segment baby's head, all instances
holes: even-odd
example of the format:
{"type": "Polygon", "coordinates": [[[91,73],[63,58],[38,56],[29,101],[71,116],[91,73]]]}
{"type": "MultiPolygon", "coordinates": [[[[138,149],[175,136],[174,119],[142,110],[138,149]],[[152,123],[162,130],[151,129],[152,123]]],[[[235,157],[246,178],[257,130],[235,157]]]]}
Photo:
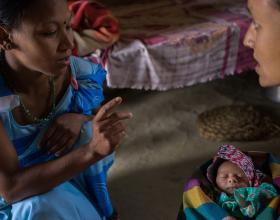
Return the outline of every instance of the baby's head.
{"type": "Polygon", "coordinates": [[[210,181],[222,191],[228,194],[232,194],[235,189],[244,187],[255,186],[255,187],[260,185],[260,180],[264,175],[259,171],[255,169],[252,159],[247,155],[237,148],[231,145],[222,145],[219,149],[213,160],[213,163],[208,167],[207,172],[207,176],[210,181]]]}
{"type": "Polygon", "coordinates": [[[216,178],[216,184],[218,188],[222,191],[227,193],[228,194],[232,194],[235,189],[249,186],[249,180],[242,169],[237,165],[236,164],[231,162],[232,161],[224,161],[218,168],[216,178]]]}

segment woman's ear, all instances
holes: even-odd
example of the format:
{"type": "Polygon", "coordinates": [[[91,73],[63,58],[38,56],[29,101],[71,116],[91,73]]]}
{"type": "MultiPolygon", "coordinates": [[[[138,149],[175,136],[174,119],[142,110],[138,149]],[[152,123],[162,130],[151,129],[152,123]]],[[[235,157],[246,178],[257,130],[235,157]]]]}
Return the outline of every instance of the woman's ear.
{"type": "Polygon", "coordinates": [[[0,26],[0,49],[3,50],[11,50],[12,48],[12,42],[10,38],[10,34],[9,33],[4,27],[0,26]]]}

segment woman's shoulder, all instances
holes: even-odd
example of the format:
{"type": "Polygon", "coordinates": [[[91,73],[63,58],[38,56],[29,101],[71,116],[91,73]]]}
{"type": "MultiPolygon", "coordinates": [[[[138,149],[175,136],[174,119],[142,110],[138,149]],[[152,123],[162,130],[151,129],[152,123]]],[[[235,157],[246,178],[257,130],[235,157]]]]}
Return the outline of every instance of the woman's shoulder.
{"type": "Polygon", "coordinates": [[[89,61],[85,59],[79,57],[73,56],[70,57],[70,62],[72,73],[78,77],[83,76],[95,74],[97,74],[101,72],[105,75],[106,75],[106,71],[105,70],[100,64],[96,64],[89,61]]]}
{"type": "Polygon", "coordinates": [[[0,72],[0,97],[5,96],[11,95],[12,93],[10,89],[8,88],[2,75],[1,74],[0,72]]]}
{"type": "Polygon", "coordinates": [[[71,83],[74,89],[74,95],[72,101],[71,111],[81,113],[87,115],[91,115],[93,110],[99,107],[104,99],[103,92],[103,83],[106,76],[106,72],[101,65],[90,62],[84,59],[72,56],[74,57],[70,57],[72,76],[71,83]]]}
{"type": "Polygon", "coordinates": [[[8,88],[2,75],[0,73],[0,112],[3,112],[8,111],[19,105],[19,100],[18,96],[13,94],[11,90],[8,88]]]}

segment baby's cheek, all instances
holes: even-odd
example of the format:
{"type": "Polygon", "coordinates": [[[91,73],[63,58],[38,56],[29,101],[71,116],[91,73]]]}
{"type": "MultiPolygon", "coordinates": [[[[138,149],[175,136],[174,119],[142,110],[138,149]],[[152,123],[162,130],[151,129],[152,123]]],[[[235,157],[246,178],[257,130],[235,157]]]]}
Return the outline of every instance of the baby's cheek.
{"type": "Polygon", "coordinates": [[[217,186],[220,188],[226,187],[224,186],[226,185],[224,180],[219,180],[218,182],[217,180],[217,186]]]}
{"type": "Polygon", "coordinates": [[[240,181],[240,184],[239,185],[243,187],[248,187],[249,185],[250,184],[246,181],[240,181]]]}

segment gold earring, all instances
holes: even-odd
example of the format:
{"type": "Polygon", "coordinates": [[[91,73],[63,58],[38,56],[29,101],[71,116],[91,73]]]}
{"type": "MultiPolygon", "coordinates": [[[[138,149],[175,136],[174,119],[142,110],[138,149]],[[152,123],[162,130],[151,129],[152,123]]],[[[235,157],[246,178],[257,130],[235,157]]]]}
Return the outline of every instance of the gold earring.
{"type": "Polygon", "coordinates": [[[12,47],[11,43],[4,41],[3,43],[3,47],[7,50],[11,50],[12,48],[12,47]]]}

